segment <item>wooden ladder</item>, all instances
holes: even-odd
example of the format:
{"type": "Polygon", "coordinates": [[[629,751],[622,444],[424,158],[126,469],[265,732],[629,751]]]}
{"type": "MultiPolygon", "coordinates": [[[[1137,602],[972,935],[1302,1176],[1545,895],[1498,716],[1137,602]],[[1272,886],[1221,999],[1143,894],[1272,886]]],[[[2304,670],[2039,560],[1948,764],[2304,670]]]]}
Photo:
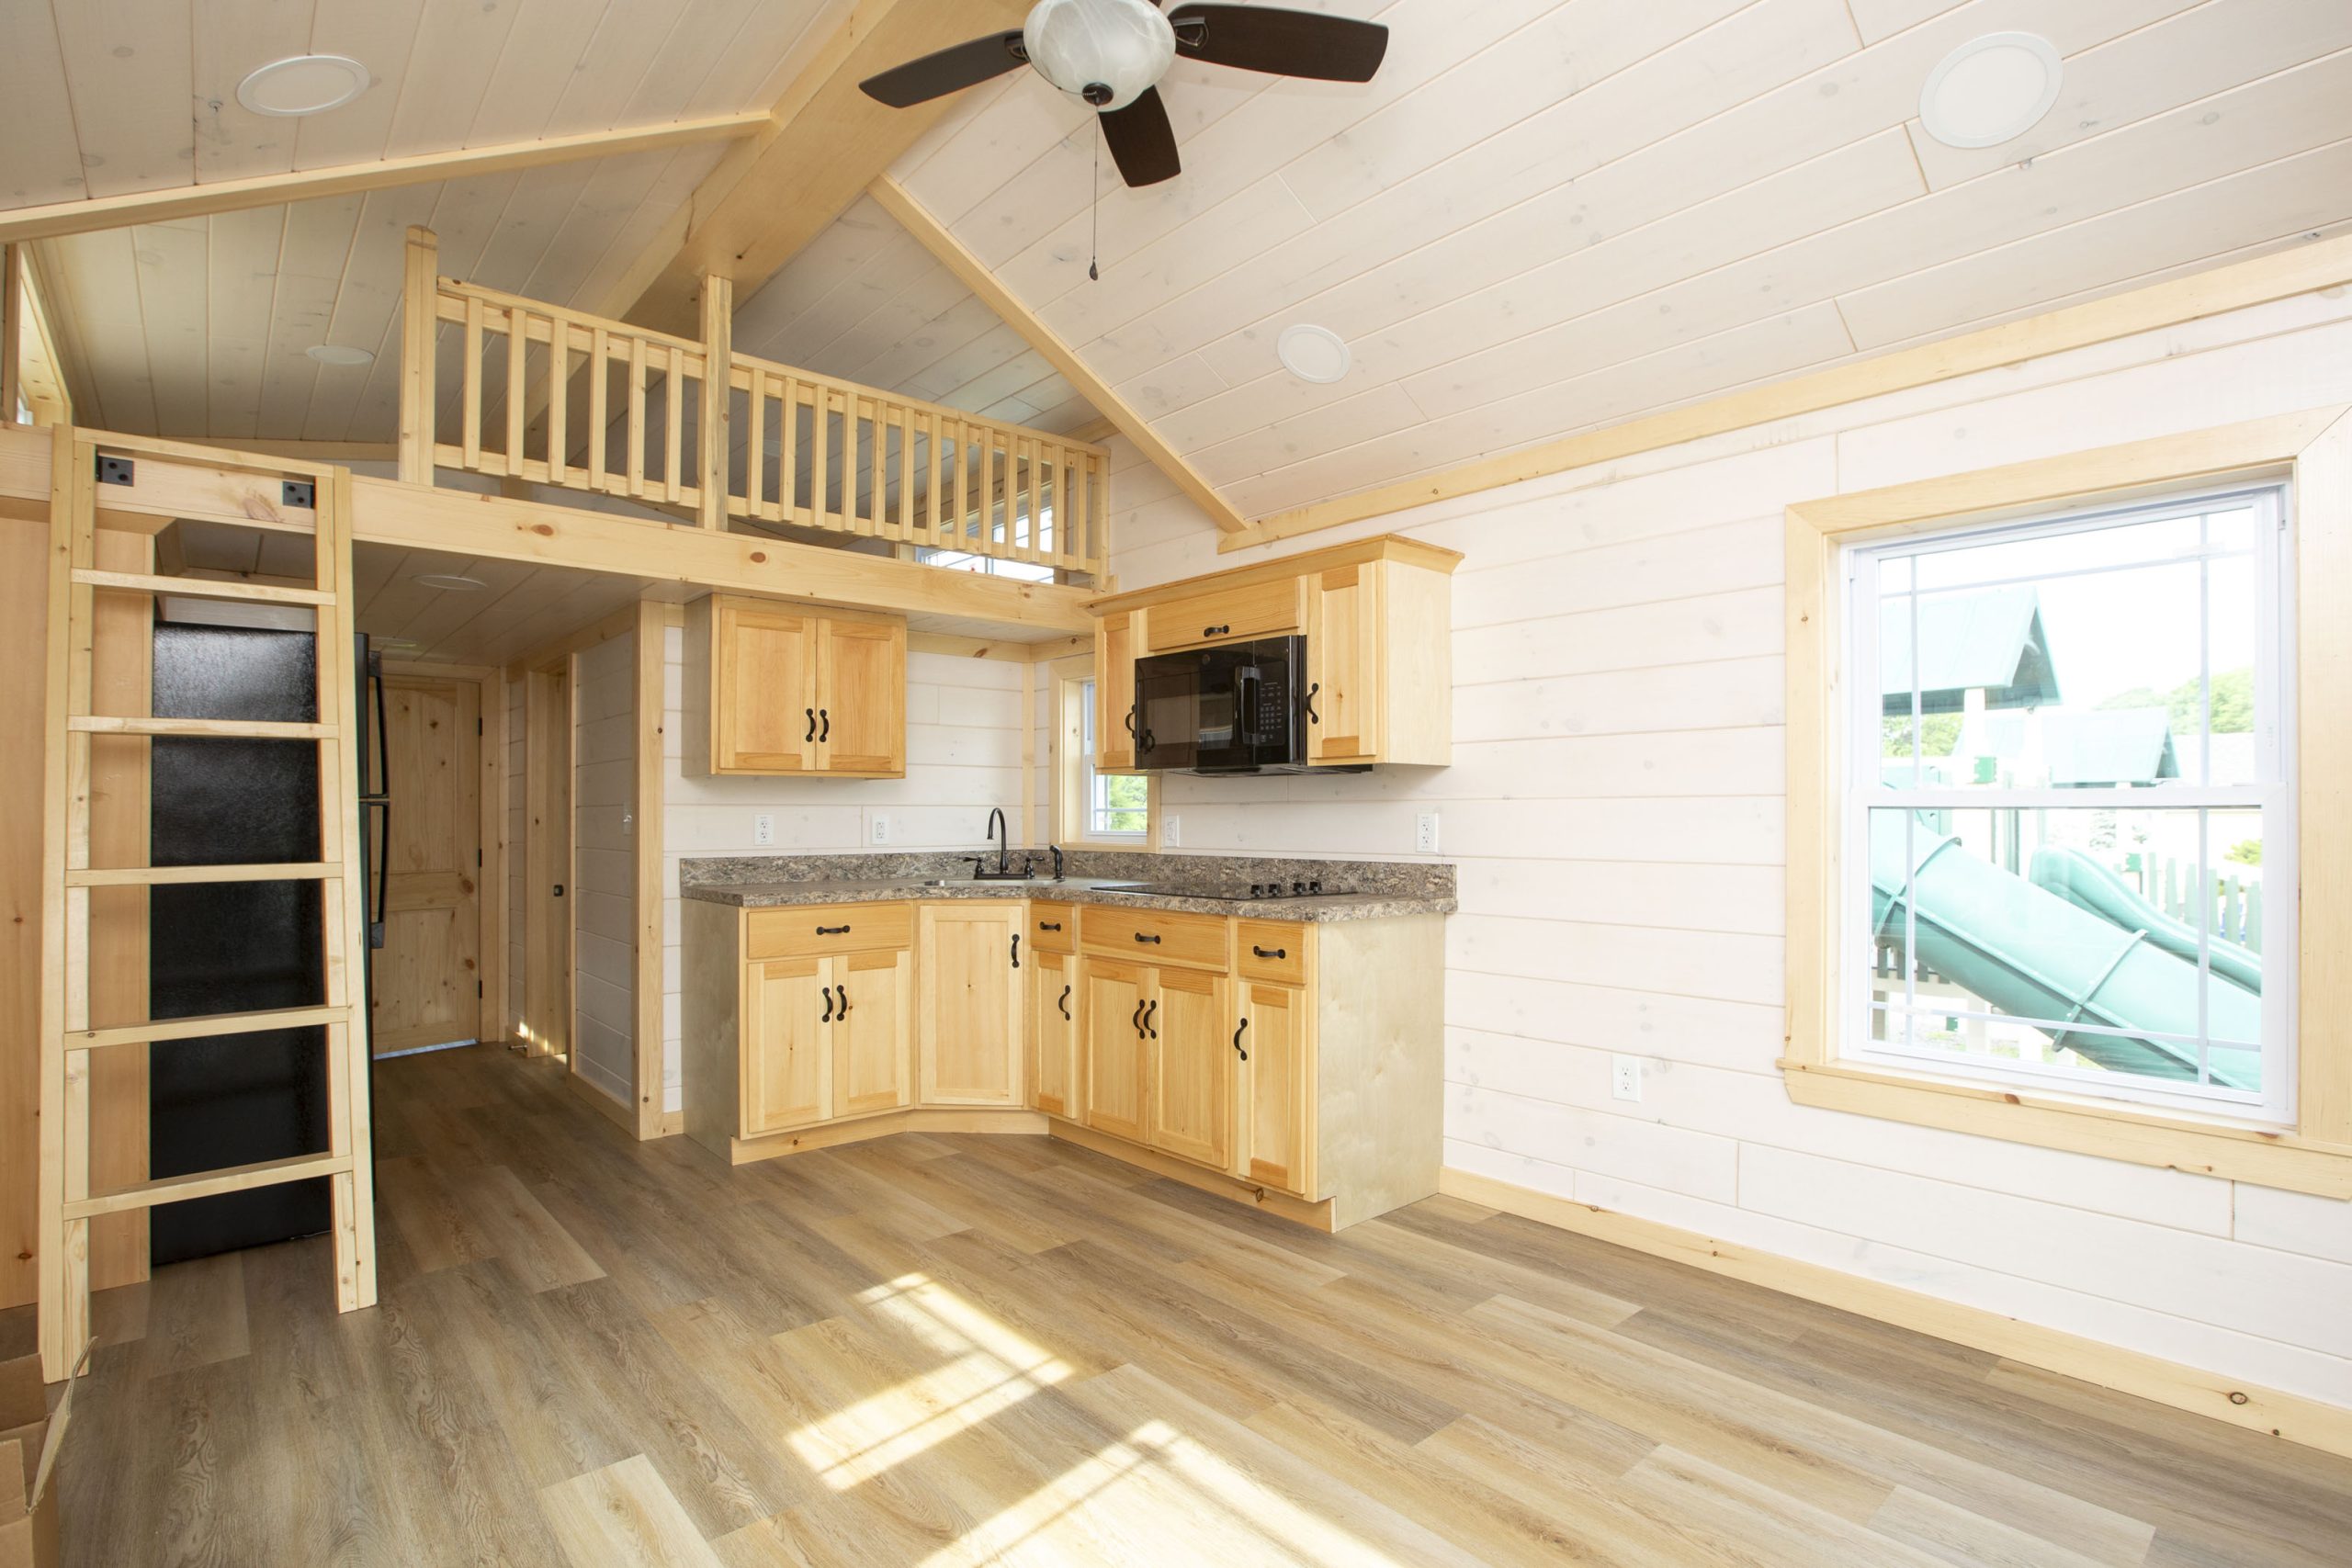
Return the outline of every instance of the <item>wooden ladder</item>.
{"type": "MultiPolygon", "coordinates": [[[[376,1292],[366,1000],[356,981],[366,956],[356,774],[360,716],[355,689],[348,471],[271,459],[244,459],[108,435],[101,446],[62,425],[54,435],[48,613],[40,1122],[39,1334],[45,1379],[62,1381],[80,1363],[91,1342],[90,1227],[94,1217],[322,1176],[331,1179],[335,1286],[340,1311],[374,1305],[376,1292]],[[91,1191],[91,1052],[129,1045],[322,1025],[327,1054],[329,1147],[322,1153],[147,1180],[117,1190],[91,1191]],[[323,996],[317,1005],[93,1026],[90,916],[92,888],[267,880],[322,882],[323,996]],[[259,738],[313,741],[319,750],[320,861],[303,863],[107,868],[92,866],[93,741],[100,736],[259,738]],[[101,591],[304,606],[315,613],[316,724],[95,715],[92,711],[96,594],[101,591]],[[299,532],[307,509],[315,575],[309,589],[102,570],[96,567],[101,453],[112,463],[173,467],[196,488],[223,467],[268,465],[269,481],[311,485],[311,507],[291,506],[259,525],[299,532]]],[[[130,527],[153,532],[169,522],[169,510],[114,513],[130,527]]]]}

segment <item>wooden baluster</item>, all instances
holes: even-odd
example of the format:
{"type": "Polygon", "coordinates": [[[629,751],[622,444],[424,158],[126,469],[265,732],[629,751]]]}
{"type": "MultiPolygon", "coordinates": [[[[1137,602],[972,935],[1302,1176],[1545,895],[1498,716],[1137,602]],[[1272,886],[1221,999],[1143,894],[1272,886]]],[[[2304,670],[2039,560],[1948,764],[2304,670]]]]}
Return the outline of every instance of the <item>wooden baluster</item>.
{"type": "Polygon", "coordinates": [[[939,543],[945,482],[944,454],[946,419],[934,410],[927,417],[928,434],[926,495],[926,536],[934,547],[939,543]]]}
{"type": "Polygon", "coordinates": [[[959,420],[956,424],[955,461],[956,465],[954,520],[952,530],[953,544],[960,546],[968,521],[972,474],[971,422],[959,420]]]}
{"type": "Polygon", "coordinates": [[[992,427],[984,427],[981,433],[978,482],[978,514],[976,520],[977,544],[966,543],[963,547],[985,551],[991,547],[995,500],[996,434],[992,427]]]}
{"type": "Polygon", "coordinates": [[[549,483],[560,486],[570,486],[567,430],[569,363],[572,328],[570,319],[558,311],[549,314],[549,352],[546,412],[547,456],[549,483]]]}
{"type": "Polygon", "coordinates": [[[763,429],[766,373],[755,367],[750,373],[748,391],[748,427],[746,434],[745,488],[742,514],[756,518],[762,514],[765,481],[766,452],[763,429]]]}
{"type": "Polygon", "coordinates": [[[469,297],[466,303],[465,337],[462,371],[461,416],[463,466],[469,470],[479,471],[481,465],[481,367],[484,321],[483,303],[479,298],[469,297]]]}
{"type": "Polygon", "coordinates": [[[529,315],[518,306],[510,306],[507,311],[508,339],[505,397],[506,406],[505,473],[518,478],[523,474],[526,403],[526,365],[528,344],[529,315]]]}
{"type": "Polygon", "coordinates": [[[607,456],[609,343],[608,330],[600,324],[592,331],[589,361],[589,478],[591,489],[600,491],[609,488],[606,465],[607,456]]]}
{"type": "Polygon", "coordinates": [[[683,414],[684,373],[683,350],[673,344],[667,350],[664,405],[664,464],[663,500],[674,505],[682,501],[684,490],[683,414]]]}
{"type": "Polygon", "coordinates": [[[899,433],[899,492],[897,521],[897,536],[903,540],[914,537],[914,496],[916,423],[911,410],[902,406],[897,412],[897,422],[899,433]]]}
{"type": "Polygon", "coordinates": [[[812,521],[819,527],[833,527],[829,515],[830,389],[822,381],[811,386],[814,412],[811,439],[811,451],[813,483],[811,499],[812,521]]]}
{"type": "Polygon", "coordinates": [[[799,403],[799,386],[795,378],[787,375],[781,379],[780,451],[778,464],[777,508],[775,515],[781,520],[792,521],[797,510],[797,417],[799,403]]]}
{"type": "Polygon", "coordinates": [[[885,468],[887,429],[883,406],[878,397],[866,403],[872,439],[867,452],[868,481],[868,500],[865,513],[865,533],[877,536],[885,533],[888,513],[886,501],[885,468]]]}
{"type": "MultiPolygon", "coordinates": [[[[436,339],[439,305],[436,235],[427,228],[413,226],[407,230],[402,300],[402,357],[401,368],[401,414],[398,477],[404,482],[431,485],[435,459],[436,339]]],[[[7,301],[13,322],[16,300],[7,301]]],[[[13,418],[13,406],[5,412],[13,418]]]]}
{"type": "Polygon", "coordinates": [[[644,338],[633,335],[629,341],[628,380],[628,403],[627,431],[628,448],[625,463],[627,494],[639,499],[646,493],[644,468],[647,428],[646,401],[646,344],[644,338]]]}
{"type": "MultiPolygon", "coordinates": [[[[731,426],[733,361],[731,347],[731,280],[722,276],[706,276],[702,281],[702,333],[704,363],[696,434],[697,459],[694,466],[700,495],[699,521],[706,529],[724,530],[729,510],[729,486],[732,447],[731,426]]],[[[683,357],[673,345],[671,359],[676,391],[683,392],[683,357]]],[[[670,423],[674,441],[680,419],[674,412],[670,423]]],[[[678,467],[684,468],[684,454],[679,453],[678,467]]]]}

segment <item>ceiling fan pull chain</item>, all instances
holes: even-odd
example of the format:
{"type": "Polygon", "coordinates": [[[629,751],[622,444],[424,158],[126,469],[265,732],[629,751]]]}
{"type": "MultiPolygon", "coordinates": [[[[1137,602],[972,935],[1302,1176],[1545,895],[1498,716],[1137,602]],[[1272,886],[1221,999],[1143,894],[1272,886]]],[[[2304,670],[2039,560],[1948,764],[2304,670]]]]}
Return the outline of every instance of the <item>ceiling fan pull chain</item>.
{"type": "Polygon", "coordinates": [[[1091,181],[1091,229],[1089,276],[1091,281],[1099,281],[1099,220],[1100,182],[1099,177],[1101,152],[1105,132],[1101,130],[1098,118],[1097,136],[1093,139],[1093,170],[1091,181]]]}

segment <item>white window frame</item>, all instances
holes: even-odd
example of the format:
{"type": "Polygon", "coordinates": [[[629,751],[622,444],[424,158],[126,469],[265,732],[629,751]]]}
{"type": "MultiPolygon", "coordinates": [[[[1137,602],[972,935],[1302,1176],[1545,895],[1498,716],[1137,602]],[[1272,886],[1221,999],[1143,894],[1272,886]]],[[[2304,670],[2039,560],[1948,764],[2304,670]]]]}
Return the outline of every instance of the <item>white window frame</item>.
{"type": "Polygon", "coordinates": [[[1092,715],[1093,662],[1090,656],[1077,656],[1053,664],[1056,751],[1053,772],[1056,795],[1054,817],[1057,840],[1066,844],[1135,852],[1156,852],[1159,847],[1160,783],[1156,775],[1148,779],[1145,829],[1141,833],[1103,832],[1094,828],[1093,792],[1098,774],[1086,742],[1086,730],[1092,715]]]}
{"type": "MultiPolygon", "coordinates": [[[[2296,1117],[2297,800],[2293,510],[2290,488],[2281,481],[2180,493],[2158,500],[1849,543],[1842,547],[1844,668],[1852,672],[1844,713],[1846,771],[1839,809],[1846,874],[1837,928],[1846,994],[1835,1005],[1838,1058],[1864,1067],[2076,1093],[2290,1126],[2296,1117]],[[1872,919],[1870,821],[1872,809],[2035,809],[2198,810],[2200,888],[2208,883],[2211,809],[2258,808],[2263,814],[2265,924],[2261,1093],[2053,1065],[1989,1060],[1871,1036],[1873,976],[1853,955],[1869,950],[1872,919]],[[2260,626],[2270,633],[2257,643],[2256,676],[2257,783],[2243,786],[2210,784],[2210,734],[2199,729],[2198,783],[2142,789],[2124,787],[2019,789],[1981,786],[1890,788],[1882,782],[1883,705],[1880,691],[1881,563],[1891,559],[2235,510],[2253,508],[2260,626]]],[[[2007,1016],[1915,1002],[1887,1015],[1942,1014],[1989,1021],[2007,1016]]],[[[2204,564],[2246,553],[2215,545],[2201,533],[2199,547],[2169,558],[2204,564]]],[[[1921,733],[1916,644],[1913,735],[1921,733]]],[[[2199,653],[2210,711],[2210,653],[2199,653]]],[[[1906,897],[1905,919],[1917,918],[1906,897]]]]}

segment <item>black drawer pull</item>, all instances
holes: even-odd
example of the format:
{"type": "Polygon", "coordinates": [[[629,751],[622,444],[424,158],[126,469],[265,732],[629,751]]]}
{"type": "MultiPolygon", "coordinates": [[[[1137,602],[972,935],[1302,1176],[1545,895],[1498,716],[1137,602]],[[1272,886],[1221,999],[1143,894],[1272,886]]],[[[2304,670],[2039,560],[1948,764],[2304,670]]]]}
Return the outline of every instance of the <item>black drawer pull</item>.
{"type": "Polygon", "coordinates": [[[1141,1020],[1145,1003],[1139,1000],[1136,1008],[1131,1019],[1131,1024],[1134,1028],[1139,1039],[1143,1038],[1143,1029],[1141,1020]]]}
{"type": "Polygon", "coordinates": [[[832,1022],[834,1015],[832,991],[828,987],[820,987],[820,995],[823,998],[825,1010],[820,1022],[828,1023],[832,1022]]]}
{"type": "Polygon", "coordinates": [[[830,718],[829,710],[820,708],[819,716],[822,728],[817,739],[821,742],[828,741],[830,737],[830,718]]]}
{"type": "Polygon", "coordinates": [[[1231,629],[1229,625],[1204,626],[1202,634],[1204,637],[1213,637],[1230,634],[1231,629]]]}
{"type": "Polygon", "coordinates": [[[1143,1021],[1145,1031],[1150,1039],[1156,1040],[1159,1037],[1154,1023],[1158,1008],[1159,1004],[1156,998],[1148,1003],[1143,1021]]]}
{"type": "Polygon", "coordinates": [[[1133,934],[1136,942],[1139,943],[1160,944],[1163,939],[1160,934],[1148,934],[1139,931],[1133,934]]]}
{"type": "Polygon", "coordinates": [[[803,709],[808,718],[808,729],[803,741],[812,741],[816,739],[817,724],[817,716],[814,708],[803,709]]]}
{"type": "Polygon", "coordinates": [[[815,928],[816,934],[822,936],[841,935],[849,933],[852,928],[848,923],[836,927],[827,927],[820,924],[815,928]]]}
{"type": "Polygon", "coordinates": [[[839,996],[838,1018],[845,1020],[849,1015],[851,1009],[848,994],[845,986],[836,987],[839,996]]]}
{"type": "Polygon", "coordinates": [[[1012,967],[1017,970],[1021,967],[1019,952],[1020,933],[1013,932],[1011,941],[1011,951],[1012,967]]]}
{"type": "Polygon", "coordinates": [[[1038,927],[1041,931],[1061,932],[1064,928],[1062,922],[1049,922],[1040,921],[1038,927]]]}
{"type": "Polygon", "coordinates": [[[1260,959],[1287,960],[1287,949],[1266,950],[1252,944],[1251,951],[1253,956],[1260,959]]]}
{"type": "Polygon", "coordinates": [[[1250,1025],[1250,1021],[1246,1017],[1240,1020],[1233,1039],[1233,1045],[1241,1060],[1246,1062],[1249,1058],[1249,1054],[1241,1044],[1242,1036],[1250,1025]]]}
{"type": "Polygon", "coordinates": [[[1067,984],[1057,1001],[1059,1010],[1066,1021],[1070,1021],[1072,1017],[1068,1005],[1073,987],[1067,984]]]}

